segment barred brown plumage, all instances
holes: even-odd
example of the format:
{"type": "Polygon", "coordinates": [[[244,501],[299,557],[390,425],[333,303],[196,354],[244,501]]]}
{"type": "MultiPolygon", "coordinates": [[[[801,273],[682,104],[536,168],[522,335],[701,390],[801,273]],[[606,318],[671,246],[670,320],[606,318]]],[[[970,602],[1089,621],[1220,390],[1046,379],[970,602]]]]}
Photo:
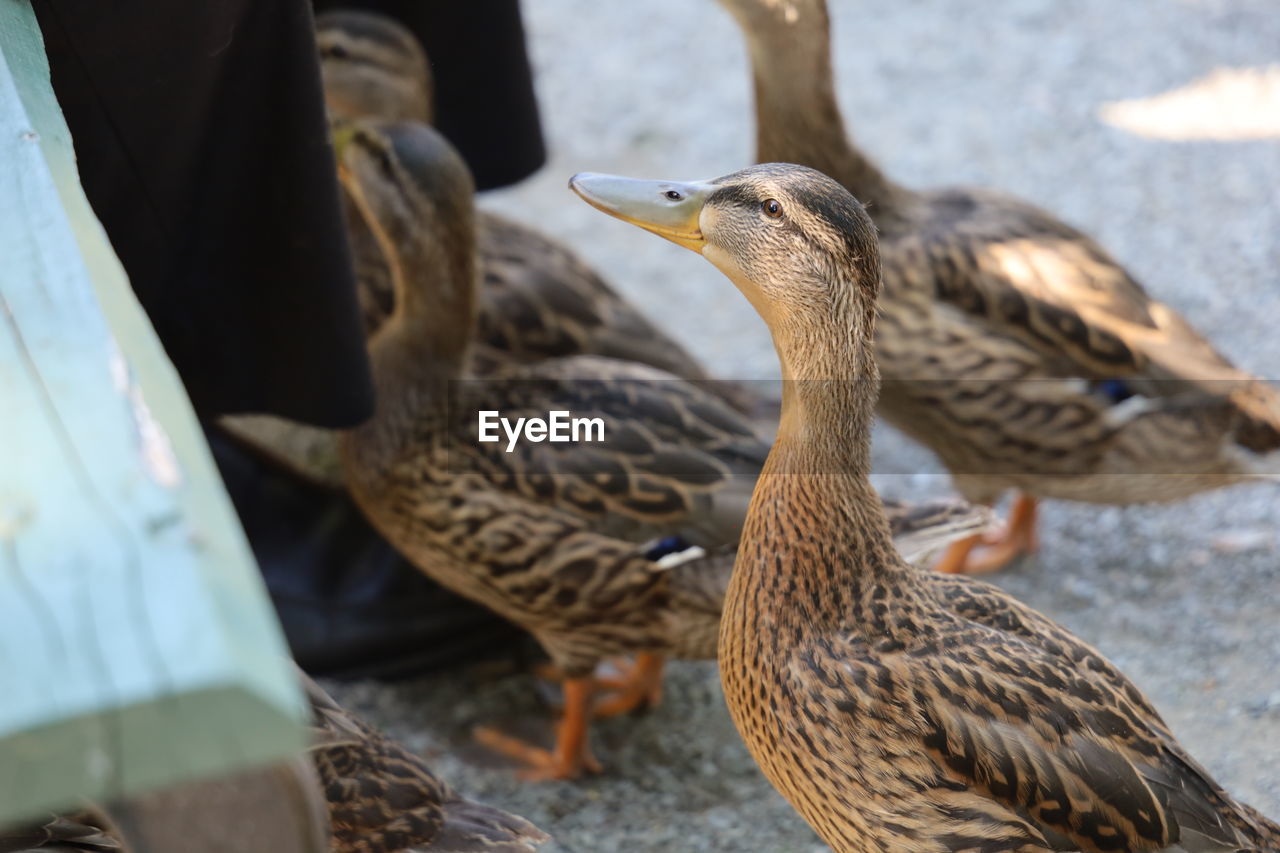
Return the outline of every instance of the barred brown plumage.
{"type": "Polygon", "coordinates": [[[311,679],[300,673],[310,704],[313,722],[311,756],[324,791],[330,818],[333,853],[481,853],[531,853],[549,837],[524,819],[462,797],[434,775],[423,760],[340,707],[311,679]]]}
{"type": "Polygon", "coordinates": [[[757,159],[805,164],[833,177],[863,202],[879,230],[885,281],[876,353],[885,382],[878,409],[887,420],[937,453],[967,500],[991,504],[1010,488],[1021,492],[1009,533],[983,558],[972,552],[977,536],[955,544],[939,565],[949,571],[991,571],[1034,546],[1034,498],[1054,498],[1116,504],[1176,500],[1280,469],[1280,395],[1275,388],[1231,364],[1171,308],[1155,299],[1095,240],[1033,205],[1001,193],[977,189],[912,190],[888,178],[848,137],[836,102],[830,52],[829,16],[825,0],[719,0],[741,24],[750,51],[756,100],[757,159]],[[1134,394],[1121,402],[1097,392],[1098,381],[1122,380],[1134,394]]]}
{"type": "Polygon", "coordinates": [[[1143,694],[1095,649],[993,585],[916,568],[900,556],[869,476],[869,442],[877,376],[873,308],[880,271],[873,222],[846,189],[805,166],[766,164],[704,184],[632,181],[608,176],[580,176],[576,187],[594,206],[699,252],[731,278],[769,325],[787,385],[779,431],[753,494],[724,608],[718,651],[725,697],[735,724],[767,778],[837,853],[998,851],[1222,851],[1278,848],[1280,826],[1234,800],[1183,750],[1143,694]],[[788,221],[781,225],[720,192],[728,184],[734,199],[781,199],[788,221]],[[823,208],[843,210],[840,230],[803,201],[825,193],[823,208]],[[662,201],[660,189],[676,186],[689,201],[677,208],[662,201]],[[847,229],[855,229],[870,249],[850,256],[847,229]]]}

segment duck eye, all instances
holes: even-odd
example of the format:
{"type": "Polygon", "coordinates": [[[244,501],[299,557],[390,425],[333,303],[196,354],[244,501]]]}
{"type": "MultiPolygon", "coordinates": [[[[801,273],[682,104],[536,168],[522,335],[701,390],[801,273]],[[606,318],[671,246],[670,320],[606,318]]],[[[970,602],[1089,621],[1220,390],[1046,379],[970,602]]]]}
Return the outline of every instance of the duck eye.
{"type": "Polygon", "coordinates": [[[667,199],[673,201],[681,201],[684,197],[681,193],[675,190],[669,190],[664,193],[664,195],[667,199]]]}
{"type": "Polygon", "coordinates": [[[329,46],[324,50],[324,54],[330,58],[341,59],[349,59],[349,53],[347,48],[340,44],[334,44],[329,46]]]}
{"type": "Polygon", "coordinates": [[[761,208],[765,214],[771,218],[777,218],[781,217],[783,212],[782,205],[775,199],[770,198],[761,203],[761,208]]]}

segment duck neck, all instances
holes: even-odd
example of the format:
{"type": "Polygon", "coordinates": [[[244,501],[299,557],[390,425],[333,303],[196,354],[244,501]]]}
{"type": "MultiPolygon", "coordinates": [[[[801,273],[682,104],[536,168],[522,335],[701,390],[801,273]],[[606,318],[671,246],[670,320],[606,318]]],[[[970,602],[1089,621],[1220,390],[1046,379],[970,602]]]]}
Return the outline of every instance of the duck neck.
{"type": "Polygon", "coordinates": [[[835,92],[827,11],[823,8],[802,12],[802,19],[788,24],[780,21],[747,29],[747,42],[752,62],[756,113],[757,162],[787,162],[808,166],[835,178],[866,206],[874,219],[891,218],[908,199],[908,191],[891,181],[870,158],[855,146],[846,131],[835,92]],[[803,15],[816,16],[819,20],[803,21],[803,15]]]}
{"type": "MultiPolygon", "coordinates": [[[[738,562],[741,585],[777,589],[779,573],[794,581],[790,602],[801,623],[819,624],[846,618],[876,585],[902,576],[903,564],[895,549],[882,503],[869,478],[870,433],[879,379],[866,330],[809,323],[795,332],[774,326],[774,339],[784,371],[784,393],[778,434],[753,496],[738,562]]],[[[775,613],[764,618],[784,620],[789,617],[775,613]]]]}
{"type": "Polygon", "coordinates": [[[434,234],[429,226],[420,231],[372,222],[371,226],[387,260],[394,296],[393,312],[369,344],[380,409],[406,399],[405,389],[459,377],[466,361],[475,320],[477,277],[472,221],[448,222],[450,234],[434,234]]]}
{"type": "Polygon", "coordinates": [[[355,431],[347,445],[349,479],[354,488],[360,479],[377,475],[389,460],[395,460],[406,442],[413,441],[423,421],[437,419],[447,412],[451,381],[463,376],[474,323],[477,282],[473,225],[469,208],[451,214],[447,221],[430,221],[420,217],[372,217],[366,207],[359,208],[384,255],[394,292],[394,309],[370,340],[369,349],[376,400],[374,416],[355,431]]]}
{"type": "Polygon", "coordinates": [[[782,343],[774,336],[783,369],[783,395],[777,446],[784,448],[787,465],[780,471],[809,474],[838,472],[865,478],[869,467],[869,432],[873,414],[866,401],[874,402],[878,392],[878,375],[874,362],[850,352],[815,364],[813,351],[821,346],[824,356],[830,351],[811,336],[782,343]]]}

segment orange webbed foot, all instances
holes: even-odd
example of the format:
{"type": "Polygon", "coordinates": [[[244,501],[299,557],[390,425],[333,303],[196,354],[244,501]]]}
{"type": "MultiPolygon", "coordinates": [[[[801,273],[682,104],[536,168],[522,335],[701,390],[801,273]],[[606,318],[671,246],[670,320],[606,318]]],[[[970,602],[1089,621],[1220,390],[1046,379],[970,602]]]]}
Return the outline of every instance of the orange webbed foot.
{"type": "Polygon", "coordinates": [[[597,686],[610,686],[615,692],[608,700],[596,706],[593,711],[594,718],[601,719],[627,714],[642,709],[651,709],[660,704],[662,696],[664,661],[662,657],[649,653],[640,653],[634,663],[626,668],[621,678],[608,682],[597,678],[597,686]]]}
{"type": "Polygon", "coordinates": [[[1015,500],[1007,523],[1002,531],[993,535],[977,534],[958,540],[948,547],[935,565],[936,570],[943,573],[977,575],[992,573],[1004,568],[1021,556],[1035,552],[1039,546],[1036,522],[1037,502],[1035,498],[1019,494],[1015,500]]]}
{"type": "MultiPolygon", "coordinates": [[[[655,707],[662,701],[664,658],[651,653],[639,653],[633,661],[623,658],[612,659],[599,666],[591,678],[597,696],[601,696],[604,700],[593,709],[592,716],[599,720],[655,707]]],[[[534,669],[534,674],[545,681],[563,684],[569,680],[562,669],[551,663],[544,663],[534,669]]],[[[563,710],[564,704],[551,700],[558,709],[563,710]]]]}

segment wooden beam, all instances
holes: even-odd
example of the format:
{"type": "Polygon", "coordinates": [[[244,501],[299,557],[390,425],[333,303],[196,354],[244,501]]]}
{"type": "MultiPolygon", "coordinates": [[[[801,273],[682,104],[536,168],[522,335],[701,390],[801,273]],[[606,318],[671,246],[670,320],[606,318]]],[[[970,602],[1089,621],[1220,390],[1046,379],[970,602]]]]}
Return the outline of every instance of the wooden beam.
{"type": "Polygon", "coordinates": [[[110,828],[129,853],[258,853],[322,853],[331,849],[328,809],[310,757],[300,757],[293,761],[213,779],[176,786],[103,809],[110,828]]]}
{"type": "Polygon", "coordinates": [[[28,0],[0,0],[0,823],[73,804],[86,796],[102,802],[176,782],[278,761],[304,748],[306,710],[261,581],[186,396],[80,188],[69,134],[51,89],[41,36],[28,0]]]}

